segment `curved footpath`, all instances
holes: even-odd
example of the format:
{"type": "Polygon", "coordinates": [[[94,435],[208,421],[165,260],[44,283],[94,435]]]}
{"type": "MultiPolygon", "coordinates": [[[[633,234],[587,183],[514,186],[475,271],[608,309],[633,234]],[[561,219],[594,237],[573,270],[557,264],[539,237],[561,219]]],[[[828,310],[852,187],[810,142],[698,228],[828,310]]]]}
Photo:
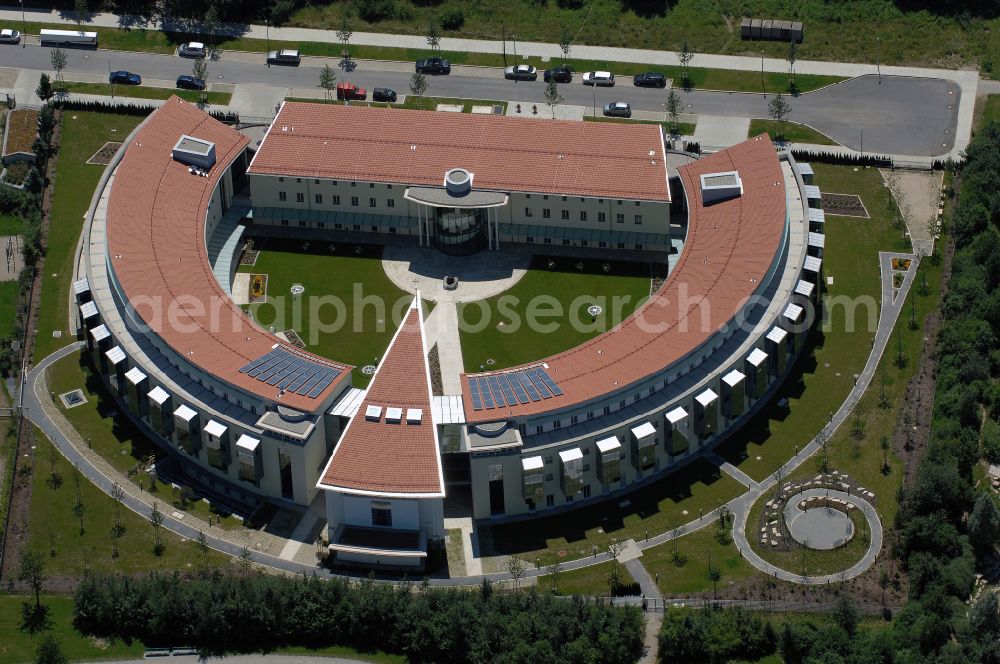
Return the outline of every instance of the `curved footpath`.
{"type": "MultiPolygon", "coordinates": [[[[805,576],[777,568],[755,553],[746,539],[745,528],[751,505],[820,449],[820,436],[830,436],[846,420],[872,380],[906,296],[915,278],[918,265],[916,257],[908,254],[879,253],[882,303],[874,345],[864,368],[851,391],[828,425],[807,445],[778,470],[759,484],[709,451],[706,456],[749,488],[747,492],[725,504],[734,515],[733,538],[742,556],[757,569],[769,575],[794,583],[815,585],[852,578],[866,571],[874,562],[882,543],[882,528],[874,507],[852,495],[851,500],[859,504],[869,522],[872,535],[870,547],[864,558],[849,569],[836,574],[820,576],[805,576]],[[892,258],[910,258],[912,264],[893,299],[892,258]]],[[[47,368],[57,361],[80,350],[85,344],[77,341],[46,357],[27,374],[22,394],[24,415],[44,432],[66,458],[100,489],[110,495],[113,486],[117,481],[124,491],[123,504],[144,518],[148,518],[153,499],[121,475],[90,450],[61,414],[53,401],[45,376],[47,368]]],[[[239,540],[239,534],[211,526],[191,515],[184,515],[182,521],[168,512],[163,515],[163,526],[181,537],[194,540],[203,531],[209,547],[237,558],[249,544],[239,540]]],[[[326,578],[367,578],[365,573],[332,572],[315,564],[305,564],[251,549],[250,556],[254,563],[284,572],[311,574],[326,578]]],[[[690,533],[715,522],[717,514],[712,511],[679,527],[633,544],[641,551],[690,533]]],[[[494,581],[510,580],[508,572],[462,577],[430,577],[429,584],[440,586],[458,586],[479,585],[485,578],[494,581]]],[[[612,558],[606,551],[596,555],[562,563],[561,570],[569,571],[608,561],[612,558]]],[[[526,570],[524,577],[541,577],[547,572],[544,568],[526,570]]],[[[399,581],[394,577],[376,577],[388,582],[399,581]]],[[[632,604],[640,598],[624,601],[632,604]]]]}

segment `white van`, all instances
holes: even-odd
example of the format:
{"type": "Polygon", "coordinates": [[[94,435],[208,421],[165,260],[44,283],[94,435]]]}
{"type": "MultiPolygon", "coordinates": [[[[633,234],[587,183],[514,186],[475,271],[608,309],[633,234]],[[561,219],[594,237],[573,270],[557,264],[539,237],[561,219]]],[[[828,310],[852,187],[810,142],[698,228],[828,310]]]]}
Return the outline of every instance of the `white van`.
{"type": "Polygon", "coordinates": [[[40,31],[40,44],[43,46],[89,46],[96,47],[98,43],[98,36],[96,32],[73,31],[67,30],[52,30],[44,29],[40,31]]]}
{"type": "Polygon", "coordinates": [[[178,56],[185,57],[202,58],[206,57],[206,49],[204,44],[200,42],[190,42],[181,45],[178,50],[178,56]]]}

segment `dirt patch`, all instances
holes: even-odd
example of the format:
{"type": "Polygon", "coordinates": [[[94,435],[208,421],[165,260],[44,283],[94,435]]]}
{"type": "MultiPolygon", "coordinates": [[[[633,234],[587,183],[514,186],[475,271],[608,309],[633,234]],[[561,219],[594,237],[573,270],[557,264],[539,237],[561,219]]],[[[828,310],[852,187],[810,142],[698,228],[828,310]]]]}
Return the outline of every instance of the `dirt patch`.
{"type": "Polygon", "coordinates": [[[443,382],[441,374],[439,351],[436,343],[428,353],[428,362],[430,373],[432,391],[432,395],[439,396],[443,395],[443,382]]]}
{"type": "Polygon", "coordinates": [[[869,218],[869,215],[859,195],[830,193],[821,193],[822,206],[826,213],[833,215],[854,217],[861,218],[869,218]]]}
{"type": "Polygon", "coordinates": [[[119,142],[107,142],[96,152],[88,159],[86,163],[92,165],[105,165],[109,164],[116,153],[123,143],[119,142]]]}

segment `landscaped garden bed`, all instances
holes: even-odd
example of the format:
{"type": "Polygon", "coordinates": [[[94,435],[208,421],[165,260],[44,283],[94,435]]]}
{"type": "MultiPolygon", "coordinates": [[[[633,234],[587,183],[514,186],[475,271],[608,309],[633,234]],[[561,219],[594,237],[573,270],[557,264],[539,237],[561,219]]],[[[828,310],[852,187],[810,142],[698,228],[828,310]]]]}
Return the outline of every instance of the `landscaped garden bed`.
{"type": "Polygon", "coordinates": [[[122,144],[121,142],[106,142],[97,152],[88,159],[87,164],[96,165],[108,165],[122,144]]]}
{"type": "Polygon", "coordinates": [[[827,213],[833,215],[848,216],[864,218],[869,218],[868,212],[859,196],[855,195],[840,194],[823,192],[821,195],[823,208],[827,213]]]}
{"type": "Polygon", "coordinates": [[[8,113],[6,124],[6,135],[3,153],[4,161],[10,155],[18,153],[32,154],[32,144],[37,135],[38,119],[38,111],[31,109],[16,109],[8,113]]]}
{"type": "Polygon", "coordinates": [[[249,294],[249,299],[251,303],[264,302],[266,299],[268,275],[264,274],[252,274],[250,279],[249,294]]]}

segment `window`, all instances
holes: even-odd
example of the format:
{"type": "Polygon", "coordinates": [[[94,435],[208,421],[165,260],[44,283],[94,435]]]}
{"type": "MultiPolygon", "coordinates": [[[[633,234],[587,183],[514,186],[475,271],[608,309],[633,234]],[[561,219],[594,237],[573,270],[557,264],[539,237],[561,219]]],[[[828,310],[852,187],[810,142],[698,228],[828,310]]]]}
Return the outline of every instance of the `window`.
{"type": "Polygon", "coordinates": [[[583,490],[583,498],[589,498],[591,495],[591,489],[589,485],[584,485],[583,490]]]}
{"type": "Polygon", "coordinates": [[[343,224],[341,223],[335,223],[335,227],[334,225],[335,230],[343,230],[343,224]]]}
{"type": "Polygon", "coordinates": [[[283,202],[287,200],[287,193],[283,191],[279,191],[279,201],[283,202]]]}
{"type": "Polygon", "coordinates": [[[296,201],[300,203],[304,203],[304,193],[300,192],[296,192],[296,201]]]}
{"type": "Polygon", "coordinates": [[[580,216],[580,221],[587,221],[587,212],[585,211],[580,211],[579,218],[580,216]]]}
{"type": "Polygon", "coordinates": [[[619,403],[619,409],[621,409],[625,408],[626,404],[626,402],[623,398],[619,403]]]}
{"type": "Polygon", "coordinates": [[[303,182],[302,181],[302,179],[300,178],[296,178],[296,182],[299,183],[303,182]]]}
{"type": "Polygon", "coordinates": [[[607,242],[605,241],[599,241],[599,248],[607,248],[607,242]]]}
{"type": "Polygon", "coordinates": [[[571,242],[569,239],[563,239],[562,241],[562,245],[565,246],[570,246],[571,242]]]}
{"type": "Polygon", "coordinates": [[[606,221],[606,213],[604,212],[598,212],[598,217],[597,221],[600,223],[605,223],[606,221]]]}
{"type": "Polygon", "coordinates": [[[554,481],[554,475],[550,473],[551,474],[545,474],[544,478],[544,482],[545,481],[549,482],[554,481]]]}
{"type": "Polygon", "coordinates": [[[567,201],[567,196],[563,195],[561,198],[561,199],[563,202],[567,201]]]}
{"type": "Polygon", "coordinates": [[[625,244],[622,242],[618,242],[616,246],[619,249],[625,249],[625,244]]]}
{"type": "Polygon", "coordinates": [[[351,206],[357,207],[359,204],[359,200],[357,196],[352,196],[351,199],[351,206]]]}
{"type": "Polygon", "coordinates": [[[546,498],[546,506],[549,507],[553,507],[554,505],[554,496],[552,495],[547,495],[546,498]]]}
{"type": "Polygon", "coordinates": [[[617,213],[616,216],[616,223],[621,224],[623,224],[625,219],[625,215],[622,213],[617,213]]]}
{"type": "Polygon", "coordinates": [[[603,198],[599,198],[598,201],[599,204],[603,204],[604,203],[604,199],[603,198]]]}
{"type": "Polygon", "coordinates": [[[571,424],[577,424],[578,422],[578,416],[576,415],[572,415],[570,419],[571,424]]]}
{"type": "Polygon", "coordinates": [[[594,415],[594,412],[592,411],[588,411],[587,414],[587,418],[588,420],[593,419],[594,415]]]}
{"type": "Polygon", "coordinates": [[[378,226],[373,224],[372,226],[371,224],[371,232],[376,233],[374,232],[379,232],[379,228],[378,226]]]}
{"type": "Polygon", "coordinates": [[[610,406],[604,406],[603,409],[603,413],[604,415],[608,415],[610,412],[610,406]]]}
{"type": "Polygon", "coordinates": [[[643,249],[643,245],[641,243],[637,243],[635,246],[636,251],[637,250],[641,250],[643,249]]]}
{"type": "Polygon", "coordinates": [[[333,186],[337,186],[337,181],[331,181],[331,185],[333,186]]]}
{"type": "Polygon", "coordinates": [[[391,190],[393,189],[393,185],[392,184],[388,184],[387,186],[387,190],[391,190]]]}
{"type": "Polygon", "coordinates": [[[320,184],[320,180],[318,179],[314,179],[314,184],[320,184]]]}
{"type": "Polygon", "coordinates": [[[315,194],[314,196],[314,200],[316,204],[322,204],[323,202],[323,198],[322,194],[315,194]]]}
{"type": "Polygon", "coordinates": [[[580,246],[583,247],[588,247],[588,241],[586,240],[581,240],[580,242],[580,246]]]}
{"type": "Polygon", "coordinates": [[[288,226],[288,220],[286,219],[282,219],[281,222],[281,226],[288,226]]]}
{"type": "Polygon", "coordinates": [[[525,217],[527,217],[529,218],[533,216],[532,211],[530,208],[526,207],[525,210],[525,217]]]}
{"type": "Polygon", "coordinates": [[[547,456],[543,458],[543,463],[545,464],[549,464],[553,463],[554,456],[547,456]]]}
{"type": "Polygon", "coordinates": [[[306,223],[304,220],[300,220],[298,223],[299,227],[306,227],[306,223]]]}
{"type": "Polygon", "coordinates": [[[564,221],[569,219],[569,210],[563,209],[561,212],[561,217],[564,221]]]}
{"type": "Polygon", "coordinates": [[[386,203],[388,208],[394,208],[394,203],[395,203],[394,199],[387,199],[386,203]]]}
{"type": "Polygon", "coordinates": [[[352,229],[352,230],[356,231],[360,231],[361,229],[361,225],[359,224],[353,224],[352,229]]]}
{"type": "Polygon", "coordinates": [[[549,196],[547,195],[543,195],[543,200],[548,200],[549,198],[549,196]]]}
{"type": "Polygon", "coordinates": [[[561,420],[558,419],[553,422],[553,429],[557,429],[555,430],[561,429],[561,420]]]}
{"type": "Polygon", "coordinates": [[[356,181],[352,181],[351,183],[351,187],[356,187],[357,184],[356,181]]]}
{"type": "Polygon", "coordinates": [[[284,177],[279,176],[278,179],[279,182],[284,182],[284,177]]]}
{"type": "Polygon", "coordinates": [[[642,224],[642,216],[641,214],[638,214],[634,215],[634,222],[637,226],[642,224]]]}
{"type": "Polygon", "coordinates": [[[547,219],[551,217],[551,212],[549,208],[543,208],[543,218],[547,219]]]}
{"type": "Polygon", "coordinates": [[[325,222],[317,222],[317,227],[321,229],[324,229],[325,227],[325,222]]]}
{"type": "Polygon", "coordinates": [[[525,197],[526,199],[530,199],[531,198],[531,194],[526,194],[525,197]]]}
{"type": "Polygon", "coordinates": [[[535,430],[535,434],[537,435],[543,433],[543,426],[541,425],[536,425],[535,430]]]}
{"type": "Polygon", "coordinates": [[[374,189],[375,185],[374,183],[370,183],[370,188],[374,189]]]}
{"type": "Polygon", "coordinates": [[[544,238],[543,240],[543,244],[549,245],[552,244],[552,239],[550,238],[544,238]]]}
{"type": "Polygon", "coordinates": [[[340,196],[338,195],[333,195],[332,198],[332,204],[337,205],[341,204],[340,203],[340,196]]]}
{"type": "Polygon", "coordinates": [[[621,200],[617,200],[617,205],[621,206],[623,203],[623,201],[621,200]]]}
{"type": "Polygon", "coordinates": [[[497,481],[503,479],[503,464],[491,464],[488,469],[489,475],[489,481],[497,481]]]}
{"type": "Polygon", "coordinates": [[[387,501],[371,501],[372,526],[388,527],[392,527],[392,518],[391,503],[387,501]]]}
{"type": "Polygon", "coordinates": [[[589,464],[584,464],[583,467],[583,472],[590,472],[591,468],[591,465],[589,464]]]}
{"type": "Polygon", "coordinates": [[[397,230],[396,227],[392,227],[390,226],[388,230],[390,234],[396,234],[397,230]]]}
{"type": "Polygon", "coordinates": [[[377,206],[376,198],[372,196],[369,200],[369,207],[374,208],[377,206]]]}
{"type": "Polygon", "coordinates": [[[532,236],[526,236],[526,242],[529,243],[534,243],[534,237],[532,236]]]}

